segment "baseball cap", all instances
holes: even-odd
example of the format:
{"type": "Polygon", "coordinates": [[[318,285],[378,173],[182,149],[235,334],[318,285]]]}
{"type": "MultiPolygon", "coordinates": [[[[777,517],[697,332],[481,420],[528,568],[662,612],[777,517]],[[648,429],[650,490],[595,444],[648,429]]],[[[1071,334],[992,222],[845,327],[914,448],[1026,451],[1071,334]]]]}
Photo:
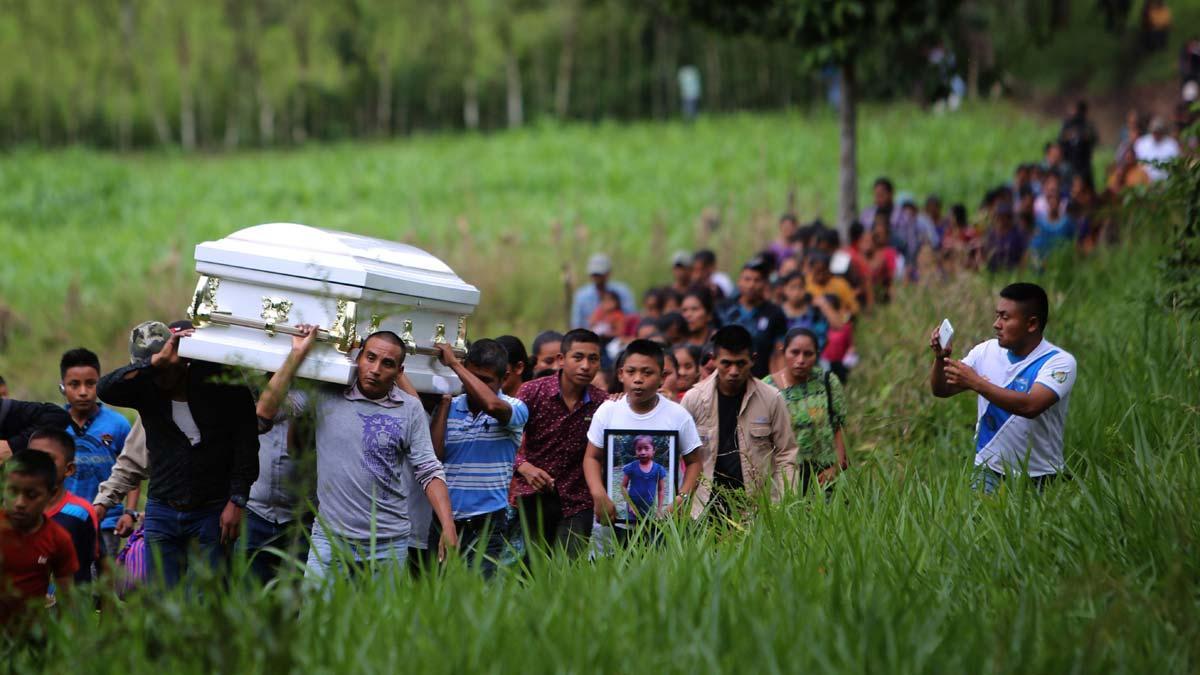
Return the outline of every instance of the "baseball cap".
{"type": "Polygon", "coordinates": [[[692,256],[689,252],[680,250],[674,253],[673,258],[673,267],[691,267],[693,261],[692,256]]]}
{"type": "Polygon", "coordinates": [[[172,335],[171,329],[165,324],[159,321],[146,321],[133,328],[130,334],[130,344],[129,348],[131,363],[135,365],[144,365],[149,362],[152,356],[160,351],[172,335]]]}
{"type": "Polygon", "coordinates": [[[605,275],[611,273],[611,262],[608,256],[602,253],[598,253],[591,256],[588,263],[587,270],[589,275],[605,275]]]}

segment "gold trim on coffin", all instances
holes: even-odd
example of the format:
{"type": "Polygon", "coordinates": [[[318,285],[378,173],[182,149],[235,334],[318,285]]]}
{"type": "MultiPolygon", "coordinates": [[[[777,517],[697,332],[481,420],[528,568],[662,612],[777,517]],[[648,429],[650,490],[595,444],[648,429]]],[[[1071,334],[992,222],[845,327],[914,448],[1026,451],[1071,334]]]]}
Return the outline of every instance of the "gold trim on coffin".
{"type": "Polygon", "coordinates": [[[265,323],[264,330],[270,338],[275,335],[275,325],[288,322],[289,314],[293,306],[292,302],[284,298],[276,296],[262,296],[262,311],[260,315],[265,323]]]}
{"type": "MultiPolygon", "coordinates": [[[[285,324],[293,304],[284,298],[263,296],[263,311],[260,319],[251,319],[233,316],[231,312],[218,309],[216,295],[221,280],[217,277],[201,276],[197,283],[192,302],[186,313],[187,317],[198,327],[213,325],[235,326],[259,330],[272,337],[277,333],[293,336],[301,336],[299,328],[285,324]]],[[[328,329],[318,330],[317,341],[331,344],[339,353],[348,354],[352,349],[362,346],[357,331],[357,307],[355,302],[339,298],[333,325],[328,329]]],[[[417,345],[413,335],[413,321],[407,318],[404,322],[404,330],[400,337],[405,344],[409,354],[437,357],[440,352],[434,347],[423,347],[417,345]]],[[[454,351],[459,358],[465,358],[465,317],[461,317],[459,323],[459,334],[454,345],[454,351]]],[[[438,323],[435,328],[434,344],[447,343],[444,323],[438,323]]],[[[371,322],[372,333],[378,329],[376,315],[372,315],[371,322]]]]}
{"type": "Polygon", "coordinates": [[[211,314],[219,312],[216,300],[216,294],[221,281],[218,277],[200,276],[195,289],[192,302],[185,315],[198,327],[208,325],[211,314]]]}

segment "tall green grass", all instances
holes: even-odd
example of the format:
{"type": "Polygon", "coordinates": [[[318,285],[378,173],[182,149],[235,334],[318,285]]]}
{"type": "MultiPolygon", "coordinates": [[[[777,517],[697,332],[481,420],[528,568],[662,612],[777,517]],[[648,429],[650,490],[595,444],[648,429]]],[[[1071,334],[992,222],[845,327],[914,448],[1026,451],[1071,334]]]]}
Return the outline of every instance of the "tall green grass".
{"type": "Polygon", "coordinates": [[[992,498],[969,490],[973,406],[969,396],[939,402],[926,392],[928,331],[945,315],[955,321],[963,348],[988,336],[994,292],[1009,278],[964,277],[935,288],[905,288],[896,303],[865,320],[858,335],[866,358],[850,383],[852,468],[831,500],[794,498],[738,524],[706,523],[669,534],[660,548],[636,548],[593,562],[536,561],[530,577],[503,576],[489,584],[456,562],[439,575],[420,579],[339,581],[328,594],[305,592],[294,577],[266,589],[235,583],[232,591],[209,586],[200,597],[154,591],[135,597],[117,611],[97,618],[88,605],[68,605],[48,630],[45,652],[10,657],[13,668],[84,672],[636,672],[783,672],[1190,673],[1200,668],[1200,523],[1194,511],[1200,485],[1199,328],[1151,307],[1160,245],[1146,238],[1040,276],[1053,297],[1048,337],[1077,355],[1080,371],[1067,424],[1067,462],[1074,476],[1039,495],[1025,482],[1010,482],[992,498]]]}
{"type": "MultiPolygon", "coordinates": [[[[81,151],[5,155],[0,165],[0,309],[16,313],[9,348],[0,353],[0,370],[19,396],[55,396],[53,366],[62,351],[83,344],[98,350],[105,364],[123,361],[129,327],[147,318],[178,318],[194,284],[193,245],[260,222],[291,221],[414,242],[448,261],[462,277],[482,288],[483,300],[470,329],[474,336],[512,332],[525,336],[567,323],[561,266],[567,265],[581,284],[587,255],[601,249],[613,254],[617,276],[639,288],[668,281],[671,252],[707,245],[719,251],[723,266],[732,269],[775,234],[775,221],[793,191],[800,216],[833,218],[836,212],[837,125],[831,113],[715,116],[695,123],[539,127],[487,136],[432,136],[382,144],[346,144],[227,156],[136,155],[117,156],[81,151]]],[[[949,116],[932,116],[910,106],[865,108],[860,120],[860,171],[864,203],[875,175],[891,174],[901,190],[976,203],[987,187],[1009,177],[1015,161],[1039,156],[1041,144],[1057,130],[1006,105],[974,107],[949,116]]]]}

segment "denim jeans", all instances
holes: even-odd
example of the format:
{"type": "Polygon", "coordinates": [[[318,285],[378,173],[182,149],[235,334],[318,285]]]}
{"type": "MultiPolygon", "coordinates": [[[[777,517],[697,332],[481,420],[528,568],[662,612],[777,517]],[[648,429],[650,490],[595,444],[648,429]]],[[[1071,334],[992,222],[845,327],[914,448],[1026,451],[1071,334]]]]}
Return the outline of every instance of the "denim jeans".
{"type": "MultiPolygon", "coordinates": [[[[495,572],[507,546],[507,508],[494,512],[455,522],[459,543],[459,550],[468,564],[478,564],[484,577],[491,578],[495,572]]],[[[435,556],[440,542],[442,527],[436,519],[431,524],[428,546],[435,556]]]]}
{"type": "Polygon", "coordinates": [[[358,563],[374,563],[375,574],[398,573],[406,571],[406,561],[409,538],[377,539],[373,542],[330,537],[323,528],[319,520],[313,523],[311,543],[307,557],[305,577],[318,581],[328,576],[331,570],[337,570],[351,576],[355,569],[347,564],[352,561],[358,563]]]}
{"type": "Polygon", "coordinates": [[[158,575],[169,588],[178,584],[184,572],[189,569],[191,563],[207,564],[214,569],[220,569],[224,562],[225,552],[220,540],[220,527],[219,520],[224,504],[187,511],[178,511],[157,500],[151,499],[146,504],[144,518],[145,539],[149,547],[148,566],[149,575],[158,575]],[[193,556],[192,547],[199,548],[193,556]]]}
{"type": "MultiPolygon", "coordinates": [[[[975,473],[971,485],[972,490],[981,490],[986,495],[991,495],[998,491],[1007,476],[996,472],[985,465],[975,466],[975,473]]],[[[1033,484],[1036,491],[1040,494],[1050,485],[1058,480],[1058,474],[1048,474],[1029,478],[1033,484]]]]}
{"type": "Polygon", "coordinates": [[[280,563],[290,558],[302,562],[307,560],[308,541],[297,528],[299,525],[291,522],[275,524],[247,509],[243,534],[246,555],[250,558],[250,569],[261,582],[266,583],[277,575],[280,563]],[[285,552],[287,557],[281,556],[279,552],[285,552]]]}
{"type": "Polygon", "coordinates": [[[518,502],[518,512],[525,537],[524,541],[527,557],[531,549],[540,548],[549,553],[561,548],[572,559],[588,553],[594,518],[592,510],[586,510],[570,516],[563,516],[561,502],[557,494],[538,493],[520,498],[518,502]]]}

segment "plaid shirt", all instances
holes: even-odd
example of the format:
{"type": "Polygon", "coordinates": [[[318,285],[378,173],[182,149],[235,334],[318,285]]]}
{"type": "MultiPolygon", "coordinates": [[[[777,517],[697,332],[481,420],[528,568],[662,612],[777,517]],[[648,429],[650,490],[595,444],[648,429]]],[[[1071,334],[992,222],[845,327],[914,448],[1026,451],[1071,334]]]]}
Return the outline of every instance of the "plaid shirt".
{"type": "MultiPolygon", "coordinates": [[[[587,444],[587,433],[594,413],[607,398],[606,393],[597,387],[589,386],[580,402],[572,409],[568,409],[561,394],[560,373],[526,382],[517,395],[528,407],[529,417],[524,430],[524,447],[517,456],[516,467],[527,461],[548,473],[555,480],[555,488],[561,500],[563,516],[570,516],[594,507],[582,470],[582,464],[587,444]]],[[[537,492],[518,476],[513,482],[513,491],[518,496],[530,495],[537,492]]]]}

